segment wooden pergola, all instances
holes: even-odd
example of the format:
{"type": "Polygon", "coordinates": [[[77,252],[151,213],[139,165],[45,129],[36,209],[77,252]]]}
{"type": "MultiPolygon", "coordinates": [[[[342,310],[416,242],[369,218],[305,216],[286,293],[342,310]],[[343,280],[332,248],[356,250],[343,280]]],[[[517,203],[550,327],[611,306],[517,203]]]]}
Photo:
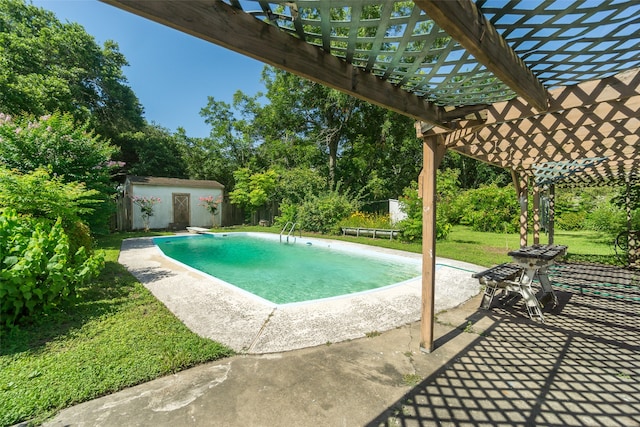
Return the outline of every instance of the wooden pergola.
{"type": "Polygon", "coordinates": [[[628,187],[640,179],[639,109],[640,105],[640,4],[635,0],[585,2],[581,0],[434,0],[398,1],[366,0],[297,0],[273,1],[203,0],[101,0],[115,6],[416,119],[419,136],[423,139],[424,165],[420,180],[423,202],[423,279],[421,347],[426,353],[433,350],[435,267],[435,172],[447,149],[511,170],[522,207],[521,244],[526,245],[526,195],[533,186],[535,225],[541,187],[548,186],[552,195],[554,184],[587,185],[626,183],[628,187]]]}

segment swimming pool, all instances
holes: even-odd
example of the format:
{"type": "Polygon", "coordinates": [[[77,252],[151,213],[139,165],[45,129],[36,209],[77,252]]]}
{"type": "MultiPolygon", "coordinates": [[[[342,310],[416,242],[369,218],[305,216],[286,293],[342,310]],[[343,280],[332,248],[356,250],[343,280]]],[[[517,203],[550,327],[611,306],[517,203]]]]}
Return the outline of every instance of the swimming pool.
{"type": "Polygon", "coordinates": [[[369,291],[406,282],[420,276],[421,264],[420,260],[393,255],[352,249],[347,245],[323,242],[319,239],[298,238],[293,244],[279,243],[279,236],[262,233],[208,233],[189,236],[174,236],[154,238],[154,242],[165,255],[179,262],[277,305],[330,298],[369,291]]]}

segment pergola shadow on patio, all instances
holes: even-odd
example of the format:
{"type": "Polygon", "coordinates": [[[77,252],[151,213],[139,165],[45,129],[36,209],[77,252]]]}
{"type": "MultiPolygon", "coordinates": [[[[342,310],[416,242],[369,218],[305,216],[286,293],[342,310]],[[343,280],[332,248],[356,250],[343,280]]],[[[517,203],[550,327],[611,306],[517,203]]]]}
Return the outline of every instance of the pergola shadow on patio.
{"type": "MultiPolygon", "coordinates": [[[[533,193],[534,244],[539,242],[540,192],[548,191],[551,213],[555,185],[627,185],[627,224],[631,224],[631,189],[640,179],[640,5],[636,0],[568,1],[548,0],[435,0],[395,1],[369,0],[279,0],[251,1],[229,0],[101,0],[115,6],[415,119],[418,136],[423,140],[423,169],[418,180],[423,201],[423,275],[421,340],[423,352],[433,351],[434,329],[436,171],[447,149],[511,170],[521,207],[521,246],[527,246],[528,194],[533,193]]],[[[638,243],[629,238],[630,259],[640,265],[638,243]]]]}
{"type": "MultiPolygon", "coordinates": [[[[489,311],[479,310],[467,319],[482,334],[459,353],[457,357],[417,385],[399,401],[370,422],[369,426],[391,425],[414,426],[449,425],[491,425],[634,426],[640,425],[640,383],[637,378],[640,363],[640,274],[614,267],[561,263],[552,276],[560,305],[545,316],[545,323],[530,321],[521,302],[511,306],[498,306],[489,311]],[[576,270],[583,272],[576,279],[576,270]]],[[[462,324],[455,334],[467,325],[462,324]]]]}

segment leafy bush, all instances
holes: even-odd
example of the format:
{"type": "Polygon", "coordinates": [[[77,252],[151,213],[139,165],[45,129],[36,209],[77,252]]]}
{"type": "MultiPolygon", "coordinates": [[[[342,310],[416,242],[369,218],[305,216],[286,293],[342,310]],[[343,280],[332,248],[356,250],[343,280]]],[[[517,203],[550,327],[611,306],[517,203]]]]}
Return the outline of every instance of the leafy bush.
{"type": "Polygon", "coordinates": [[[94,275],[98,274],[103,265],[103,259],[100,254],[89,256],[83,246],[71,255],[69,240],[59,219],[52,225],[48,219],[37,219],[26,216],[18,216],[15,210],[4,208],[0,216],[0,315],[5,326],[12,326],[23,317],[32,315],[36,313],[49,311],[75,292],[75,288],[94,275]]]}
{"type": "Polygon", "coordinates": [[[314,169],[299,167],[289,169],[277,169],[279,177],[276,190],[278,200],[287,200],[291,202],[300,204],[311,195],[321,194],[327,190],[327,180],[321,173],[314,169]]]}
{"type": "MultiPolygon", "coordinates": [[[[400,199],[404,212],[407,214],[407,218],[399,222],[397,226],[401,231],[402,239],[409,241],[422,240],[422,199],[418,197],[418,187],[417,182],[412,182],[411,186],[405,188],[403,195],[400,199]]],[[[452,224],[448,220],[445,211],[440,209],[436,208],[436,240],[445,240],[452,228],[452,224]]]]}
{"type": "Polygon", "coordinates": [[[274,225],[280,228],[284,227],[288,222],[295,222],[298,214],[298,205],[297,205],[286,199],[281,202],[279,207],[280,215],[276,217],[274,221],[274,225]]]}
{"type": "Polygon", "coordinates": [[[260,207],[273,200],[276,191],[278,175],[276,171],[271,169],[260,173],[252,173],[250,169],[246,168],[240,168],[233,173],[235,180],[235,189],[229,193],[231,203],[239,206],[252,214],[256,213],[260,207]]]}
{"type": "Polygon", "coordinates": [[[614,234],[621,230],[626,229],[626,214],[624,210],[609,203],[596,205],[594,209],[586,215],[585,224],[585,228],[596,231],[601,231],[614,234]]]}
{"type": "Polygon", "coordinates": [[[92,134],[88,124],[78,125],[70,114],[57,114],[43,116],[37,119],[27,116],[16,118],[0,113],[0,157],[2,166],[26,174],[43,168],[47,169],[52,176],[59,177],[60,182],[69,183],[83,183],[86,189],[97,191],[93,196],[97,201],[92,210],[79,212],[80,217],[91,226],[93,231],[108,232],[108,222],[114,208],[111,197],[116,191],[110,180],[111,166],[110,158],[118,150],[99,137],[92,134]]]}
{"type": "Polygon", "coordinates": [[[476,231],[509,232],[513,232],[517,231],[519,226],[520,207],[513,187],[499,187],[493,183],[491,185],[465,191],[457,198],[455,203],[460,214],[460,223],[469,226],[476,231]]]}
{"type": "Polygon", "coordinates": [[[573,230],[579,230],[584,227],[585,223],[586,214],[583,212],[565,212],[565,213],[555,218],[555,223],[559,229],[570,231],[573,230]]]}
{"type": "Polygon", "coordinates": [[[95,198],[99,192],[92,190],[87,190],[82,183],[64,183],[60,177],[52,176],[46,169],[39,168],[32,172],[24,174],[0,167],[0,206],[13,209],[18,214],[47,219],[53,222],[62,217],[62,226],[70,240],[70,249],[72,256],[81,247],[85,247],[86,251],[91,251],[91,241],[90,230],[81,220],[81,216],[89,214],[93,206],[98,202],[95,198]]]}
{"type": "Polygon", "coordinates": [[[297,221],[303,230],[326,233],[333,231],[337,232],[337,224],[341,220],[357,209],[357,203],[345,195],[340,194],[336,191],[331,191],[318,196],[313,196],[304,201],[298,209],[297,216],[297,221]]]}
{"type": "Polygon", "coordinates": [[[439,222],[443,224],[448,223],[455,224],[459,222],[459,213],[456,209],[455,201],[461,191],[459,184],[459,180],[460,170],[447,168],[443,170],[437,170],[436,184],[437,194],[437,210],[436,215],[440,218],[439,222]]]}

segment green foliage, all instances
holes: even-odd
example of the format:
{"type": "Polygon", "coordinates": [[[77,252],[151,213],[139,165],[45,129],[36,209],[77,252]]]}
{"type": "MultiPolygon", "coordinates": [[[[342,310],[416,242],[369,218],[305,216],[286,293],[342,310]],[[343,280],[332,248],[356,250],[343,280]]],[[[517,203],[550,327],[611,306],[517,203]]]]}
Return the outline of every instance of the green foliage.
{"type": "Polygon", "coordinates": [[[78,23],[62,23],[50,12],[20,0],[2,0],[0,4],[0,71],[0,111],[14,115],[26,113],[38,116],[56,111],[69,112],[77,122],[91,121],[93,128],[106,137],[110,137],[124,131],[135,129],[143,124],[142,108],[122,73],[122,67],[128,65],[114,41],[107,41],[102,48],[78,23]]]}
{"type": "Polygon", "coordinates": [[[624,210],[610,203],[599,203],[594,206],[591,211],[586,214],[585,227],[590,230],[599,231],[615,234],[620,231],[626,228],[626,214],[624,210]]]}
{"type": "Polygon", "coordinates": [[[87,190],[83,184],[74,182],[64,183],[60,177],[56,176],[52,177],[50,173],[44,169],[39,168],[30,173],[21,173],[0,167],[0,206],[15,210],[18,214],[39,218],[47,219],[52,222],[62,217],[62,225],[70,240],[71,247],[73,254],[79,247],[84,247],[89,252],[91,248],[91,241],[89,229],[81,220],[88,215],[98,201],[94,198],[98,193],[94,190],[87,190]]]}
{"type": "MultiPolygon", "coordinates": [[[[556,225],[560,228],[567,230],[574,229],[581,229],[606,232],[613,235],[627,228],[626,209],[626,187],[622,186],[618,188],[603,187],[572,189],[556,189],[556,225]]],[[[633,210],[634,206],[639,206],[635,198],[634,187],[631,186],[632,229],[640,229],[640,209],[633,210]]]]}
{"type": "Polygon", "coordinates": [[[102,257],[98,254],[88,256],[83,246],[74,253],[70,252],[69,240],[63,229],[59,218],[52,226],[50,221],[43,219],[36,219],[25,216],[19,217],[13,209],[4,208],[0,218],[0,312],[4,325],[11,327],[22,318],[49,311],[74,294],[77,287],[99,272],[103,264],[102,257]]]}
{"type": "Polygon", "coordinates": [[[473,230],[480,231],[505,232],[513,232],[518,230],[520,211],[520,207],[514,190],[511,186],[507,187],[499,187],[493,184],[475,189],[468,190],[463,193],[455,201],[456,209],[460,214],[460,223],[464,225],[469,225],[473,230]]]}
{"type": "MultiPolygon", "coordinates": [[[[631,210],[640,209],[640,182],[636,182],[635,184],[629,186],[628,194],[630,203],[631,210]]],[[[620,188],[620,190],[613,195],[612,199],[612,203],[622,209],[626,209],[627,197],[627,191],[626,184],[620,188]]]]}
{"type": "Polygon", "coordinates": [[[585,224],[586,215],[585,212],[571,212],[569,211],[559,216],[555,217],[555,224],[559,229],[566,230],[579,230],[583,228],[585,224]]]}
{"type": "Polygon", "coordinates": [[[486,185],[493,183],[499,186],[509,185],[511,182],[511,177],[508,170],[484,163],[456,152],[448,149],[440,165],[440,170],[449,169],[454,169],[459,171],[459,176],[458,181],[461,189],[471,189],[486,185]]]}
{"type": "Polygon", "coordinates": [[[278,175],[274,170],[270,170],[260,173],[253,173],[247,168],[241,168],[234,172],[234,176],[236,183],[235,189],[229,193],[231,203],[235,204],[253,213],[262,206],[274,198],[278,175]]]}
{"type": "Polygon", "coordinates": [[[255,128],[249,121],[254,113],[251,109],[257,107],[252,99],[239,92],[234,95],[234,109],[239,110],[236,115],[232,110],[232,106],[224,102],[217,101],[212,97],[208,97],[208,104],[200,110],[200,114],[211,127],[210,135],[206,138],[188,138],[183,131],[179,131],[178,139],[181,145],[186,167],[190,177],[200,179],[214,179],[224,183],[228,191],[235,188],[234,173],[237,169],[252,167],[255,154],[254,142],[258,139],[255,135],[255,128]]]}
{"type": "Polygon", "coordinates": [[[39,167],[48,167],[53,174],[61,176],[67,182],[83,182],[90,188],[95,188],[99,183],[103,184],[110,179],[108,162],[117,149],[93,134],[89,129],[87,124],[77,126],[70,114],[56,114],[42,116],[37,119],[31,116],[21,116],[13,118],[0,113],[0,135],[2,142],[0,149],[0,162],[9,168],[27,172],[34,170],[39,167]]]}
{"type": "Polygon", "coordinates": [[[179,129],[175,135],[179,149],[181,157],[184,161],[187,175],[192,179],[215,180],[224,184],[227,191],[231,191],[234,187],[234,182],[233,173],[238,166],[234,160],[230,158],[225,146],[218,141],[211,138],[194,138],[188,137],[183,129],[179,129]]]}
{"type": "Polygon", "coordinates": [[[186,164],[181,154],[180,139],[179,135],[172,135],[168,130],[156,125],[146,125],[140,131],[123,133],[118,137],[122,147],[121,154],[118,158],[124,162],[124,169],[127,174],[142,176],[169,177],[174,178],[187,178],[186,164]]]}
{"type": "Polygon", "coordinates": [[[442,223],[444,231],[451,228],[443,224],[451,224],[459,222],[459,213],[456,208],[455,201],[460,193],[460,186],[459,182],[460,172],[458,169],[452,169],[446,168],[437,170],[436,184],[437,196],[437,210],[436,214],[439,219],[438,222],[442,223]]]}
{"type": "MultiPolygon", "coordinates": [[[[403,195],[400,199],[404,212],[407,214],[407,218],[399,222],[397,226],[401,231],[403,239],[407,241],[417,241],[422,239],[422,200],[418,195],[418,184],[415,180],[409,187],[405,188],[403,195]]],[[[446,239],[452,227],[447,214],[448,210],[449,200],[455,192],[456,184],[456,171],[452,171],[442,172],[438,171],[437,176],[437,190],[438,188],[437,203],[442,203],[442,207],[438,204],[436,210],[436,240],[442,240],[446,239]]]]}
{"type": "Polygon", "coordinates": [[[52,176],[56,176],[56,181],[68,183],[84,183],[86,189],[95,191],[91,196],[95,202],[92,210],[79,210],[80,217],[88,222],[94,231],[104,231],[108,229],[108,221],[113,209],[111,196],[115,191],[111,182],[110,159],[116,149],[100,138],[92,134],[87,125],[76,125],[70,115],[57,113],[52,115],[43,116],[36,120],[32,117],[19,117],[15,119],[0,113],[0,166],[26,173],[45,167],[52,176]]]}
{"type": "Polygon", "coordinates": [[[422,200],[418,194],[418,183],[414,181],[409,187],[405,188],[403,194],[399,199],[403,211],[407,214],[407,218],[399,222],[397,226],[401,231],[403,240],[410,241],[422,240],[422,200]]]}
{"type": "Polygon", "coordinates": [[[78,296],[75,304],[50,314],[39,316],[31,323],[19,326],[1,335],[0,356],[0,425],[5,426],[28,421],[30,425],[38,425],[61,409],[203,363],[232,355],[233,351],[219,343],[200,337],[192,332],[122,266],[117,262],[122,239],[137,236],[137,234],[113,234],[98,239],[98,244],[104,252],[106,264],[100,275],[76,289],[78,296]]]}
{"type": "Polygon", "coordinates": [[[324,193],[327,189],[327,181],[320,173],[315,170],[301,167],[296,167],[291,169],[279,169],[279,178],[276,191],[277,197],[280,201],[279,207],[280,215],[275,218],[275,225],[281,228],[288,222],[297,222],[298,208],[304,201],[308,199],[324,193]]]}
{"type": "Polygon", "coordinates": [[[279,207],[280,215],[275,218],[274,225],[281,229],[283,227],[289,222],[295,223],[297,219],[298,213],[298,208],[299,204],[295,204],[286,199],[281,202],[279,207]]]}
{"type": "Polygon", "coordinates": [[[38,168],[32,172],[25,173],[0,167],[0,206],[14,208],[18,213],[39,218],[46,218],[52,220],[62,217],[67,222],[73,223],[80,219],[81,215],[86,214],[92,210],[90,206],[97,201],[93,198],[98,192],[94,190],[86,190],[84,184],[75,182],[64,183],[60,176],[53,176],[45,168],[38,168]]]}
{"type": "Polygon", "coordinates": [[[391,224],[389,214],[384,214],[368,213],[357,211],[352,213],[349,217],[343,219],[338,222],[337,228],[348,227],[355,228],[359,227],[364,228],[389,229],[393,228],[391,224]]]}
{"type": "Polygon", "coordinates": [[[327,190],[327,181],[318,171],[306,168],[297,167],[290,169],[281,169],[278,171],[279,177],[277,188],[277,196],[282,200],[286,200],[292,203],[302,203],[307,197],[320,194],[327,190]]]}
{"type": "Polygon", "coordinates": [[[405,186],[418,175],[420,168],[421,146],[411,119],[389,111],[272,67],[264,67],[263,78],[267,90],[265,96],[270,102],[256,111],[254,125],[265,145],[261,151],[262,160],[273,162],[286,167],[310,167],[322,173],[332,189],[339,183],[357,193],[377,198],[396,197],[405,186]]]}
{"type": "Polygon", "coordinates": [[[357,209],[357,203],[346,195],[342,194],[337,191],[330,191],[317,196],[310,197],[299,206],[297,213],[297,221],[303,230],[325,233],[333,232],[337,231],[337,223],[357,209]]]}

